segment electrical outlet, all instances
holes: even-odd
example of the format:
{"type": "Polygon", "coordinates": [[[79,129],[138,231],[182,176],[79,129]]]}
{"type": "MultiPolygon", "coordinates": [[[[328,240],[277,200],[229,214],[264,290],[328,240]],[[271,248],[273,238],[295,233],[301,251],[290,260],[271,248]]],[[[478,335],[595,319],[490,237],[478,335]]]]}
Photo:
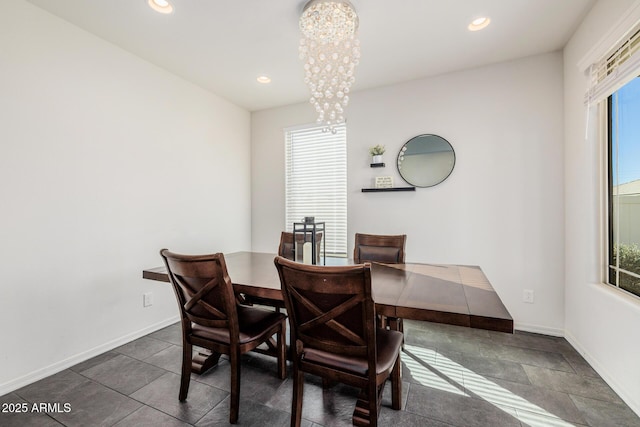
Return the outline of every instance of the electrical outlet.
{"type": "Polygon", "coordinates": [[[528,303],[534,303],[534,291],[532,290],[524,290],[523,293],[523,302],[528,303]]]}
{"type": "Polygon", "coordinates": [[[150,292],[143,294],[143,307],[148,307],[153,305],[153,294],[150,292]]]}

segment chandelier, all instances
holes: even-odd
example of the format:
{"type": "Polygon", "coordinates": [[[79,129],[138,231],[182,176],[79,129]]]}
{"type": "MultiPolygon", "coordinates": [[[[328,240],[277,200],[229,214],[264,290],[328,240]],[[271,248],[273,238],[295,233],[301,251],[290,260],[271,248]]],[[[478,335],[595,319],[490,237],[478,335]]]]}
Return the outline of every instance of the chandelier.
{"type": "Polygon", "coordinates": [[[354,71],[359,62],[360,50],[357,32],[359,23],[357,14],[352,5],[346,0],[311,0],[304,7],[299,23],[302,34],[299,47],[300,59],[304,61],[305,81],[311,92],[310,102],[315,108],[318,115],[317,123],[324,125],[323,130],[335,132],[335,126],[345,122],[344,111],[349,101],[350,89],[355,80],[354,71]]]}

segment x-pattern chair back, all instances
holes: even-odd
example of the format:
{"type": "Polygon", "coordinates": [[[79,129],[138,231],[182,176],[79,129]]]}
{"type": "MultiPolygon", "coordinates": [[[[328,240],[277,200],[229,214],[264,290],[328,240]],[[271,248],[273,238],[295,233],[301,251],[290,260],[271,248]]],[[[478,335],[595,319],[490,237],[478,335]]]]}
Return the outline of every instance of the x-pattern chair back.
{"type": "Polygon", "coordinates": [[[192,370],[198,373],[204,372],[217,363],[221,354],[228,355],[230,366],[230,399],[229,422],[234,425],[239,418],[241,361],[240,356],[246,352],[258,349],[260,345],[265,344],[277,358],[278,377],[282,380],[286,378],[286,318],[284,314],[241,305],[237,302],[232,283],[227,272],[224,255],[220,253],[209,255],[184,255],[173,253],[164,248],[160,253],[167,268],[170,280],[176,296],[181,314],[182,334],[182,364],[178,399],[183,402],[187,398],[192,370]],[[193,356],[193,345],[209,350],[212,354],[193,356]]]}
{"type": "Polygon", "coordinates": [[[305,346],[333,353],[354,356],[370,357],[375,362],[375,344],[375,308],[371,292],[370,265],[332,267],[303,265],[279,258],[278,268],[281,278],[285,300],[292,328],[292,341],[298,350],[305,346]],[[304,273],[298,268],[304,268],[304,273]]]}
{"type": "Polygon", "coordinates": [[[181,307],[183,316],[195,323],[205,326],[217,328],[237,328],[237,314],[235,308],[235,297],[230,279],[225,273],[224,258],[219,254],[196,257],[191,256],[181,259],[173,253],[170,258],[164,257],[173,287],[181,307]]]}
{"type": "Polygon", "coordinates": [[[362,389],[352,418],[355,425],[376,427],[385,383],[389,377],[392,382],[392,408],[400,409],[401,384],[400,369],[400,351],[403,335],[397,331],[377,330],[375,308],[371,288],[371,264],[335,267],[307,265],[291,261],[280,256],[275,259],[291,327],[291,340],[294,350],[292,356],[294,381],[291,417],[291,427],[301,426],[304,372],[321,376],[324,382],[339,381],[362,389]]]}
{"type": "Polygon", "coordinates": [[[296,301],[299,316],[303,310],[307,312],[310,318],[298,325],[298,337],[301,341],[305,342],[314,347],[326,349],[333,352],[337,351],[341,348],[346,353],[350,355],[357,355],[366,356],[366,338],[362,332],[358,333],[352,328],[344,324],[340,317],[354,309],[357,306],[363,304],[364,300],[364,295],[354,295],[343,302],[339,303],[326,311],[314,303],[311,299],[306,297],[294,288],[290,288],[291,298],[296,301]],[[314,336],[313,331],[322,327],[334,332],[338,336],[342,337],[347,341],[340,345],[330,342],[323,341],[314,336]]]}

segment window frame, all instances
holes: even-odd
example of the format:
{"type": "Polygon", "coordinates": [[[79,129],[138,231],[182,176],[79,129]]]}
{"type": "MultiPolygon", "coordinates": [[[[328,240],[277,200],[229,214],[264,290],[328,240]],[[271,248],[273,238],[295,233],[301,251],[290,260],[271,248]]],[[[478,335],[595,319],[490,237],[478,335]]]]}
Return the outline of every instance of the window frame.
{"type": "MultiPolygon", "coordinates": [[[[601,221],[602,224],[606,223],[606,230],[604,230],[604,245],[602,246],[603,258],[601,265],[603,266],[602,280],[604,284],[623,292],[627,295],[640,299],[640,293],[636,293],[632,291],[620,286],[620,281],[621,273],[633,277],[638,277],[638,274],[620,267],[620,259],[619,254],[616,258],[616,263],[613,262],[615,254],[614,249],[615,242],[619,241],[619,236],[615,236],[616,230],[614,204],[615,206],[613,187],[614,189],[614,169],[613,165],[614,147],[614,127],[618,125],[614,121],[614,94],[623,87],[620,87],[600,103],[602,113],[600,116],[600,122],[603,128],[602,136],[603,142],[603,161],[605,180],[606,182],[603,212],[606,217],[606,221],[601,221]]],[[[640,78],[640,76],[636,76],[624,85],[628,84],[636,78],[640,78]]],[[[618,205],[618,215],[620,211],[620,207],[618,205]]]]}
{"type": "Polygon", "coordinates": [[[613,250],[614,234],[613,187],[613,175],[612,158],[613,152],[612,148],[613,130],[612,122],[613,118],[612,110],[613,102],[613,95],[609,95],[606,99],[606,103],[601,104],[607,108],[604,115],[606,120],[605,125],[606,130],[604,143],[606,148],[606,156],[604,160],[607,178],[606,193],[606,201],[607,235],[605,251],[606,255],[604,262],[605,273],[602,277],[605,284],[619,288],[614,279],[616,272],[611,263],[614,257],[613,250]]]}
{"type": "Polygon", "coordinates": [[[336,125],[336,132],[326,131],[324,126],[316,124],[308,124],[284,128],[285,158],[285,212],[284,219],[286,231],[291,232],[293,228],[293,222],[301,222],[305,216],[315,216],[316,222],[325,222],[325,232],[326,256],[335,257],[347,257],[348,251],[348,198],[347,141],[348,135],[346,123],[336,125]],[[338,219],[327,218],[314,212],[307,212],[296,214],[290,212],[290,204],[291,196],[290,191],[291,180],[289,175],[292,171],[291,163],[294,151],[291,146],[295,141],[295,133],[306,134],[299,137],[303,139],[313,138],[315,131],[319,139],[323,139],[328,135],[341,135],[343,139],[341,150],[342,157],[340,159],[342,165],[338,168],[341,173],[340,185],[341,189],[338,198],[344,199],[343,215],[338,214],[338,219]],[[329,243],[333,241],[335,244],[329,243]]]}

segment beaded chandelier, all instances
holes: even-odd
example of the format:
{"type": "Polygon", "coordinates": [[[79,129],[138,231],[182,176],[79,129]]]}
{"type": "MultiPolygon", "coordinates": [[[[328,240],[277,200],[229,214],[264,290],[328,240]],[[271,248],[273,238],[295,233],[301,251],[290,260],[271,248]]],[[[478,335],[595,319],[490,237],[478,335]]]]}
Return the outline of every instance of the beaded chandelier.
{"type": "Polygon", "coordinates": [[[335,132],[334,126],[345,122],[344,111],[349,101],[350,89],[355,80],[354,71],[359,62],[360,50],[357,34],[359,22],[356,12],[352,5],[346,0],[310,0],[304,8],[299,23],[302,34],[299,47],[300,59],[304,61],[305,81],[311,92],[310,102],[315,108],[318,114],[317,123],[324,125],[324,130],[335,132]]]}

